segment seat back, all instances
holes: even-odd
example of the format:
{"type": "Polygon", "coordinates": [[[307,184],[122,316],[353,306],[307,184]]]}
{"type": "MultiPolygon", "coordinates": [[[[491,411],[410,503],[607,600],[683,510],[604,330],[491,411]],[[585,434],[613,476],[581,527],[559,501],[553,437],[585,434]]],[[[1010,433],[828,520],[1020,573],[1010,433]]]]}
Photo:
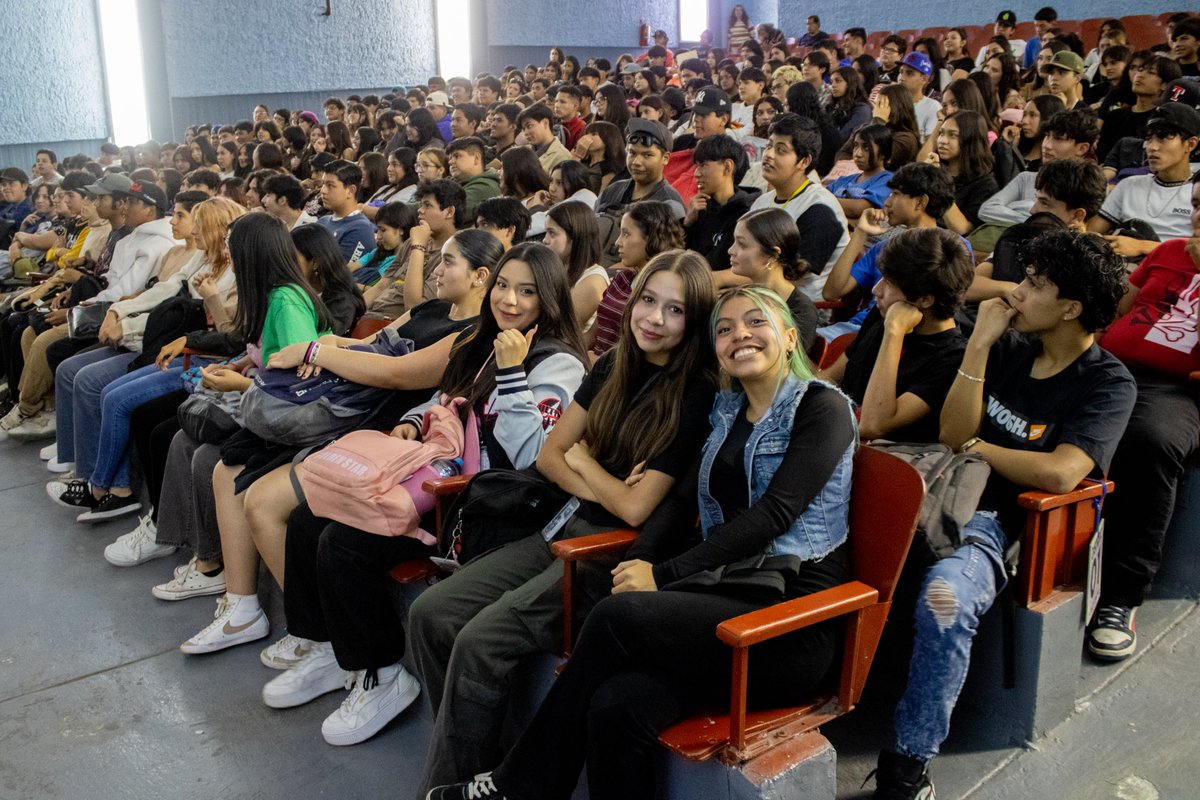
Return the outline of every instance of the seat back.
{"type": "Polygon", "coordinates": [[[850,332],[837,337],[832,341],[828,343],[818,364],[818,369],[824,369],[832,366],[845,351],[857,336],[857,332],[850,332]]]}
{"type": "Polygon", "coordinates": [[[897,457],[868,446],[862,446],[855,457],[850,510],[850,543],[854,578],[878,590],[880,603],[890,602],[914,532],[925,492],[923,480],[913,467],[897,457]]]}
{"type": "Polygon", "coordinates": [[[1123,22],[1131,48],[1135,50],[1145,49],[1167,41],[1165,24],[1153,15],[1122,16],[1123,22]]]}
{"type": "Polygon", "coordinates": [[[386,327],[394,320],[394,318],[382,317],[370,317],[364,316],[359,319],[353,327],[348,337],[354,339],[364,339],[386,327]]]}

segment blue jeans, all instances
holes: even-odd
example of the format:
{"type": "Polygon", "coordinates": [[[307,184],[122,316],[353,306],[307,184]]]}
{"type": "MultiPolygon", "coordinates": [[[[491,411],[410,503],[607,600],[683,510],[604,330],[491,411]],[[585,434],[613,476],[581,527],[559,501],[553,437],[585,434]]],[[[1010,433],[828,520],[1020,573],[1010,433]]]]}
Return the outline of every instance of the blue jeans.
{"type": "Polygon", "coordinates": [[[948,734],[951,715],[968,672],[972,642],[980,618],[990,607],[1006,580],[1003,563],[1007,540],[993,512],[982,511],[975,514],[964,529],[962,538],[973,537],[976,541],[961,547],[950,556],[939,561],[928,570],[915,609],[915,638],[906,689],[898,705],[895,716],[897,752],[926,762],[934,757],[948,734]]]}
{"type": "MultiPolygon", "coordinates": [[[[87,439],[87,448],[81,448],[78,443],[76,469],[80,477],[87,478],[95,489],[130,488],[130,418],[136,408],[156,398],[181,388],[182,359],[176,359],[165,372],[152,364],[118,377],[102,389],[96,404],[100,418],[99,424],[89,428],[77,427],[76,440],[87,439]],[[83,449],[87,449],[94,458],[89,467],[83,456],[83,449]]],[[[77,398],[84,394],[77,389],[77,398]]]]}
{"type": "MultiPolygon", "coordinates": [[[[86,429],[88,423],[84,421],[88,408],[82,408],[75,402],[76,392],[80,374],[86,368],[94,368],[94,372],[87,382],[102,381],[94,396],[98,399],[99,392],[108,382],[125,373],[127,365],[135,358],[137,354],[118,351],[108,347],[99,347],[81,352],[63,361],[55,372],[57,456],[60,463],[75,462],[76,447],[75,434],[77,420],[85,423],[81,427],[86,429]]],[[[99,413],[97,407],[94,423],[98,424],[99,413]]]]}

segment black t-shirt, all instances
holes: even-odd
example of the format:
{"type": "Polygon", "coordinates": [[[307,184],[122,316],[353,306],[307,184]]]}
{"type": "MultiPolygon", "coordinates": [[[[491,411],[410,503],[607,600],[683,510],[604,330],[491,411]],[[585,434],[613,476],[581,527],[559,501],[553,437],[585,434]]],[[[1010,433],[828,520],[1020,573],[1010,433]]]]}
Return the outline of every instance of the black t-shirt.
{"type": "Polygon", "coordinates": [[[1188,64],[1178,62],[1181,70],[1181,75],[1184,77],[1200,77],[1200,61],[1195,61],[1188,64]]]}
{"type": "MultiPolygon", "coordinates": [[[[836,465],[857,434],[845,401],[834,391],[819,385],[812,385],[797,408],[788,448],[763,497],[750,506],[744,459],[745,446],[753,429],[743,408],[715,458],[708,486],[713,498],[720,505],[725,522],[712,528],[704,542],[689,541],[684,534],[693,529],[698,507],[698,464],[693,466],[686,479],[677,483],[668,497],[651,515],[628,558],[642,558],[656,563],[654,577],[659,586],[695,573],[733,563],[761,552],[776,537],[787,531],[824,487],[836,465]]],[[[799,574],[788,581],[787,592],[789,598],[825,589],[845,581],[848,575],[847,548],[843,546],[819,561],[805,562],[799,574]]]]}
{"type": "Polygon", "coordinates": [[[1141,138],[1145,124],[1149,119],[1153,110],[1142,112],[1135,111],[1131,108],[1114,109],[1104,121],[1097,148],[1098,157],[1102,162],[1112,147],[1121,139],[1127,137],[1134,137],[1141,138]]]}
{"type": "MultiPolygon", "coordinates": [[[[886,437],[896,441],[919,442],[937,442],[939,438],[939,417],[945,398],[962,362],[967,342],[959,329],[955,328],[929,335],[907,334],[904,339],[896,380],[897,396],[912,392],[929,406],[930,412],[910,425],[891,431],[886,437]]],[[[884,331],[883,317],[876,306],[868,313],[856,338],[845,351],[848,359],[841,384],[844,391],[859,405],[863,403],[867,386],[883,341],[884,331]]]]}
{"type": "MultiPolygon", "coordinates": [[[[978,437],[991,444],[1025,451],[1052,452],[1059,444],[1071,444],[1083,450],[1096,464],[1091,476],[1098,477],[1107,472],[1110,461],[1130,417],[1136,397],[1136,385],[1132,376],[1116,357],[1094,344],[1063,371],[1047,378],[1035,379],[1029,375],[1042,348],[1039,340],[1030,340],[1010,332],[991,348],[984,383],[984,408],[978,437]]],[[[1024,530],[1024,515],[1015,500],[1027,488],[1019,487],[993,470],[978,509],[998,512],[1000,522],[1011,541],[1024,530]]]]}
{"type": "Polygon", "coordinates": [[[799,336],[800,346],[807,354],[812,346],[816,336],[817,318],[817,310],[811,299],[795,288],[785,300],[797,329],[799,336]]]}
{"type": "Polygon", "coordinates": [[[449,315],[452,305],[449,301],[433,299],[424,302],[411,309],[409,320],[398,328],[397,332],[402,336],[413,340],[418,349],[431,345],[451,334],[467,330],[477,323],[478,315],[461,320],[450,319],[449,315]]]}
{"type": "Polygon", "coordinates": [[[959,209],[974,227],[981,223],[978,214],[980,206],[999,191],[998,183],[993,173],[989,172],[970,182],[955,179],[955,202],[959,209]]]}
{"type": "Polygon", "coordinates": [[[968,56],[963,57],[949,61],[947,65],[951,74],[960,69],[968,73],[975,71],[975,64],[974,60],[968,56]]]}
{"type": "MultiPolygon", "coordinates": [[[[708,379],[701,377],[690,380],[684,390],[678,428],[675,436],[667,448],[647,461],[646,469],[661,472],[675,478],[683,475],[697,458],[700,448],[710,429],[708,419],[716,389],[708,379]]],[[[573,402],[586,411],[610,375],[615,363],[615,351],[611,350],[598,360],[576,391],[573,402]]],[[[639,407],[643,398],[651,392],[661,373],[661,367],[643,361],[635,374],[627,419],[635,420],[645,413],[645,406],[639,407]]],[[[625,524],[597,503],[583,502],[577,514],[596,524],[611,523],[619,527],[625,524]]],[[[609,459],[598,459],[610,474],[620,477],[628,476],[635,465],[630,454],[621,454],[609,459]]]]}

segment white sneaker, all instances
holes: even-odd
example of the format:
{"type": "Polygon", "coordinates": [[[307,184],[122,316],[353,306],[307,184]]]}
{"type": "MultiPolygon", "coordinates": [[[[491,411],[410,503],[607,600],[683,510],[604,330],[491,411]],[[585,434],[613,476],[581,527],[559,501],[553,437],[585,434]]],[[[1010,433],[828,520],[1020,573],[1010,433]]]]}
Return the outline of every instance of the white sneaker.
{"type": "Polygon", "coordinates": [[[54,411],[42,410],[32,417],[27,418],[20,424],[10,429],[8,433],[11,438],[18,441],[32,441],[54,436],[56,432],[56,415],[54,411]]]}
{"type": "Polygon", "coordinates": [[[240,644],[264,638],[269,634],[269,621],[261,608],[251,621],[238,625],[232,625],[232,619],[238,606],[238,601],[230,601],[227,593],[218,600],[213,622],[180,646],[181,651],[188,654],[201,654],[215,652],[240,644]]]}
{"type": "Polygon", "coordinates": [[[0,441],[6,440],[11,432],[33,417],[26,417],[20,411],[19,405],[15,405],[11,410],[0,419],[0,441]]]}
{"type": "Polygon", "coordinates": [[[149,514],[140,519],[138,526],[132,531],[119,537],[104,550],[104,559],[114,566],[122,567],[133,566],[155,559],[171,555],[176,551],[176,547],[168,545],[161,545],[155,542],[156,526],[149,514]]]}
{"type": "Polygon", "coordinates": [[[339,746],[356,744],[371,738],[408,707],[420,693],[420,685],[416,678],[406,671],[402,665],[396,663],[394,677],[385,683],[377,683],[367,690],[363,685],[367,670],[360,670],[354,673],[354,685],[349,695],[337,710],[324,720],[321,731],[326,743],[339,746]]]}
{"type": "Polygon", "coordinates": [[[58,474],[72,472],[76,462],[60,462],[56,455],[47,461],[46,468],[52,473],[58,474]]]}
{"type": "Polygon", "coordinates": [[[55,442],[42,448],[39,452],[39,458],[43,461],[49,461],[57,457],[57,443],[55,442]]]}
{"type": "Polygon", "coordinates": [[[345,688],[347,681],[354,674],[342,669],[338,664],[330,642],[313,642],[304,657],[298,660],[293,666],[270,681],[263,687],[262,694],[263,701],[268,707],[281,709],[299,706],[309,702],[324,694],[345,688]]]}
{"type": "Polygon", "coordinates": [[[280,670],[287,670],[296,665],[306,657],[315,642],[289,634],[261,651],[260,660],[267,667],[280,670]]]}
{"type": "Polygon", "coordinates": [[[197,569],[197,560],[194,556],[187,564],[175,569],[172,580],[152,587],[152,594],[159,599],[170,601],[181,600],[199,596],[223,594],[226,588],[225,579],[223,570],[215,576],[206,576],[197,569]]]}

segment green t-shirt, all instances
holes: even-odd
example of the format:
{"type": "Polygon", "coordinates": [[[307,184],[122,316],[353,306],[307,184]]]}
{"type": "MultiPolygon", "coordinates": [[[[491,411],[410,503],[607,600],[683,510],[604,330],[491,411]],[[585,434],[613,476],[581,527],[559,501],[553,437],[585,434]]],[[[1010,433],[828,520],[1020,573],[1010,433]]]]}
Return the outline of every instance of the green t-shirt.
{"type": "Polygon", "coordinates": [[[271,291],[261,339],[262,361],[264,365],[274,353],[286,346],[301,342],[309,342],[331,332],[327,330],[317,331],[317,316],[314,306],[306,294],[294,285],[278,286],[271,291]]]}

